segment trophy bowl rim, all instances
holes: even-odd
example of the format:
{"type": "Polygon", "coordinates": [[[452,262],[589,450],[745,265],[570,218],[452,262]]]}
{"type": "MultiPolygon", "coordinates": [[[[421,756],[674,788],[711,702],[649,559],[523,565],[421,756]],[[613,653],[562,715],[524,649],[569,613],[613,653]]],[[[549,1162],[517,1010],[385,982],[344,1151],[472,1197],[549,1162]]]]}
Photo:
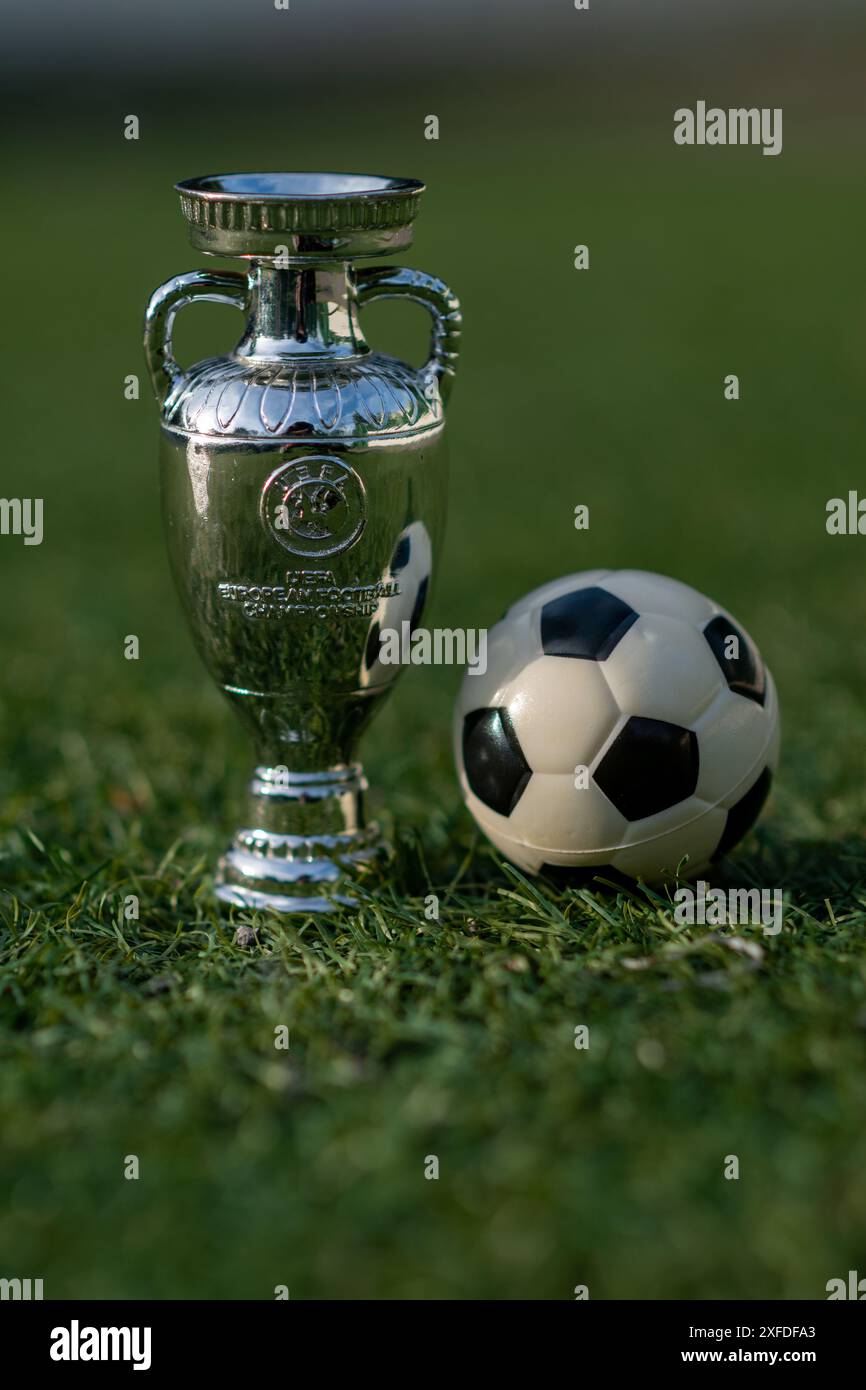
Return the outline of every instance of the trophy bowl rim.
{"type": "Polygon", "coordinates": [[[423,181],[415,178],[341,171],[237,171],[235,172],[200,175],[178,181],[173,187],[178,193],[213,201],[295,203],[396,199],[419,195],[426,187],[423,181]],[[256,187],[256,181],[275,183],[285,181],[285,187],[256,187]],[[321,188],[303,188],[304,184],[312,180],[321,181],[321,188]]]}
{"type": "Polygon", "coordinates": [[[255,259],[280,255],[300,264],[330,259],[350,259],[388,254],[411,244],[413,225],[425,185],[419,179],[379,175],[319,172],[252,172],[198,175],[175,184],[192,245],[207,254],[255,259]]]}

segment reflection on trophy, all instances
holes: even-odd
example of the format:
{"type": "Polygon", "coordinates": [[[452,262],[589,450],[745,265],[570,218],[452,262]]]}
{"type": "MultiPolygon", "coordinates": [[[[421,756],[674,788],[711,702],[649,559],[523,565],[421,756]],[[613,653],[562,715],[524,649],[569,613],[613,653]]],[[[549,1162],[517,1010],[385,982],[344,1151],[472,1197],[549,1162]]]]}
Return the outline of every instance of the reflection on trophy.
{"type": "Polygon", "coordinates": [[[354,261],[408,247],[423,185],[414,180],[340,174],[239,174],[193,179],[177,185],[193,246],[206,253],[243,258],[247,273],[201,270],[178,276],[154,292],[146,314],[145,348],[162,418],[161,462],[163,505],[171,566],[200,654],[254,738],[257,765],[250,786],[246,817],[219,865],[216,892],[224,902],[285,912],[321,910],[352,898],[352,876],[384,847],[377,827],[363,820],[364,774],[354,755],[359,736],[401,668],[378,661],[378,634],[384,627],[419,623],[443,529],[447,484],[443,410],[455,369],[460,326],[459,304],[443,283],[418,271],[381,267],[355,269],[354,261]],[[420,370],[367,348],[360,328],[359,308],[386,296],[423,304],[434,320],[430,359],[420,370]],[[172,326],[177,311],[194,299],[216,300],[243,310],[246,326],[234,352],[181,369],[171,353],[172,326]]]}
{"type": "Polygon", "coordinates": [[[381,661],[382,633],[387,630],[401,633],[403,622],[407,623],[410,636],[420,622],[432,578],[432,548],[429,534],[423,521],[413,521],[401,533],[393,555],[383,576],[382,591],[369,628],[361,670],[361,683],[365,688],[393,681],[400,667],[381,661]]]}

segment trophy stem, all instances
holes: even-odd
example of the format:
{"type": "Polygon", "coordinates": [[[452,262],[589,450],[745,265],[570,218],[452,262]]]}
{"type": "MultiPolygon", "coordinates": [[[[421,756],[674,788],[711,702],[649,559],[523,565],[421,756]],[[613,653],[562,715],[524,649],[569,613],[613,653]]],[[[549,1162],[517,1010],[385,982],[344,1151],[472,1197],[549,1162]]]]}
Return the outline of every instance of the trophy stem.
{"type": "Polygon", "coordinates": [[[249,787],[247,818],[218,864],[215,895],[223,902],[237,906],[280,913],[305,913],[333,910],[336,905],[353,905],[352,881],[363,866],[387,851],[376,823],[364,824],[363,795],[367,785],[360,763],[313,772],[288,771],[285,767],[257,767],[249,787]]]}

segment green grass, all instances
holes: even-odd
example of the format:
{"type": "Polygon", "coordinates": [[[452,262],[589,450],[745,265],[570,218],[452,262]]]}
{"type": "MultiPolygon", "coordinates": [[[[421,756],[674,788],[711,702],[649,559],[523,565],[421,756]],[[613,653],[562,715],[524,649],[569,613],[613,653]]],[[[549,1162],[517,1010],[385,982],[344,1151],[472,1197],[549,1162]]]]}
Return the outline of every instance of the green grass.
{"type": "MultiPolygon", "coordinates": [[[[824,503],[858,484],[862,446],[862,305],[857,290],[864,201],[844,156],[790,144],[781,160],[675,152],[668,141],[581,143],[563,119],[524,127],[516,116],[447,111],[460,136],[431,148],[412,127],[360,116],[354,129],[330,128],[315,107],[295,119],[305,167],[371,166],[423,174],[431,187],[410,262],[448,278],[466,304],[466,353],[452,411],[453,490],[449,541],[431,623],[487,625],[525,589],[555,575],[600,564],[656,568],[687,580],[729,606],[754,633],[778,680],[784,757],[770,809],[718,881],[785,889],[784,933],[678,928],[666,897],[646,889],[560,890],[510,873],[473,832],[452,776],[449,725],[458,672],[410,671],[364,744],[375,800],[398,845],[391,871],[366,883],[363,907],[329,919],[283,922],[214,910],[206,878],[239,806],[249,753],[194,658],[168,579],[157,517],[153,406],[123,401],[122,376],[142,369],[138,324],[147,292],[170,273],[192,267],[169,186],[175,177],[215,167],[286,164],[284,141],[267,126],[251,146],[219,120],[187,128],[153,112],[150,143],[118,152],[117,132],[92,134],[70,167],[50,140],[21,152],[20,197],[33,214],[5,293],[21,354],[5,445],[3,494],[46,498],[46,541],[37,551],[5,537],[0,684],[0,1121],[3,1133],[0,1274],[43,1277],[48,1297],[270,1297],[284,1283],[295,1297],[571,1297],[577,1283],[597,1297],[822,1297],[827,1279],[866,1265],[866,953],[864,542],[825,535],[824,503]],[[47,175],[81,217],[51,222],[47,175]],[[515,170],[536,217],[515,223],[515,170]],[[590,242],[592,271],[570,270],[575,242],[590,242]],[[722,401],[726,372],[740,372],[742,401],[722,401]],[[572,530],[577,501],[591,505],[590,532],[572,530]],[[123,661],[123,636],[140,635],[141,661],[123,661]],[[120,919],[126,895],[140,898],[139,921],[120,919]],[[427,893],[440,895],[440,921],[425,919],[427,893]],[[140,1158],[139,1181],[123,1179],[128,1154],[140,1158]],[[740,1157],[739,1181],[723,1178],[728,1154],[740,1157]],[[576,1026],[590,1027],[590,1049],[574,1049],[576,1026]],[[291,1029],[288,1052],[273,1047],[278,1026],[291,1029]],[[439,1181],[424,1178],[426,1156],[439,1157],[439,1181]]],[[[178,335],[186,360],[228,339],[235,323],[217,310],[178,335]]],[[[375,339],[417,355],[417,326],[387,306],[371,313],[375,339]]]]}

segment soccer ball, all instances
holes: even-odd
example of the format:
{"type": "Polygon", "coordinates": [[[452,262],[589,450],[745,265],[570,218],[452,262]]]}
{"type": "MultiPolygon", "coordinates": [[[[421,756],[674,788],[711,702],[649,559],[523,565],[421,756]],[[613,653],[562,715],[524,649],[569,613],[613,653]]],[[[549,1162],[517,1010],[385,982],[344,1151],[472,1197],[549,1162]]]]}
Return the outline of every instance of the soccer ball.
{"type": "Polygon", "coordinates": [[[432,546],[429,532],[422,521],[409,523],[400,534],[391,559],[382,577],[382,582],[394,591],[381,599],[371,619],[360,670],[360,684],[364,689],[390,683],[399,673],[401,667],[381,661],[382,633],[386,628],[401,633],[403,621],[409,622],[409,637],[419,624],[428,594],[432,576],[432,546]]]}
{"type": "Polygon", "coordinates": [[[712,601],[679,581],[647,572],[597,570],[572,575],[544,585],[517,602],[488,634],[486,673],[465,675],[455,709],[455,754],[462,791],[471,814],[495,847],[524,870],[567,869],[590,879],[603,867],[649,881],[694,876],[735,846],[756,820],[769,791],[779,749],[778,703],[773,681],[748,633],[712,601]]]}

